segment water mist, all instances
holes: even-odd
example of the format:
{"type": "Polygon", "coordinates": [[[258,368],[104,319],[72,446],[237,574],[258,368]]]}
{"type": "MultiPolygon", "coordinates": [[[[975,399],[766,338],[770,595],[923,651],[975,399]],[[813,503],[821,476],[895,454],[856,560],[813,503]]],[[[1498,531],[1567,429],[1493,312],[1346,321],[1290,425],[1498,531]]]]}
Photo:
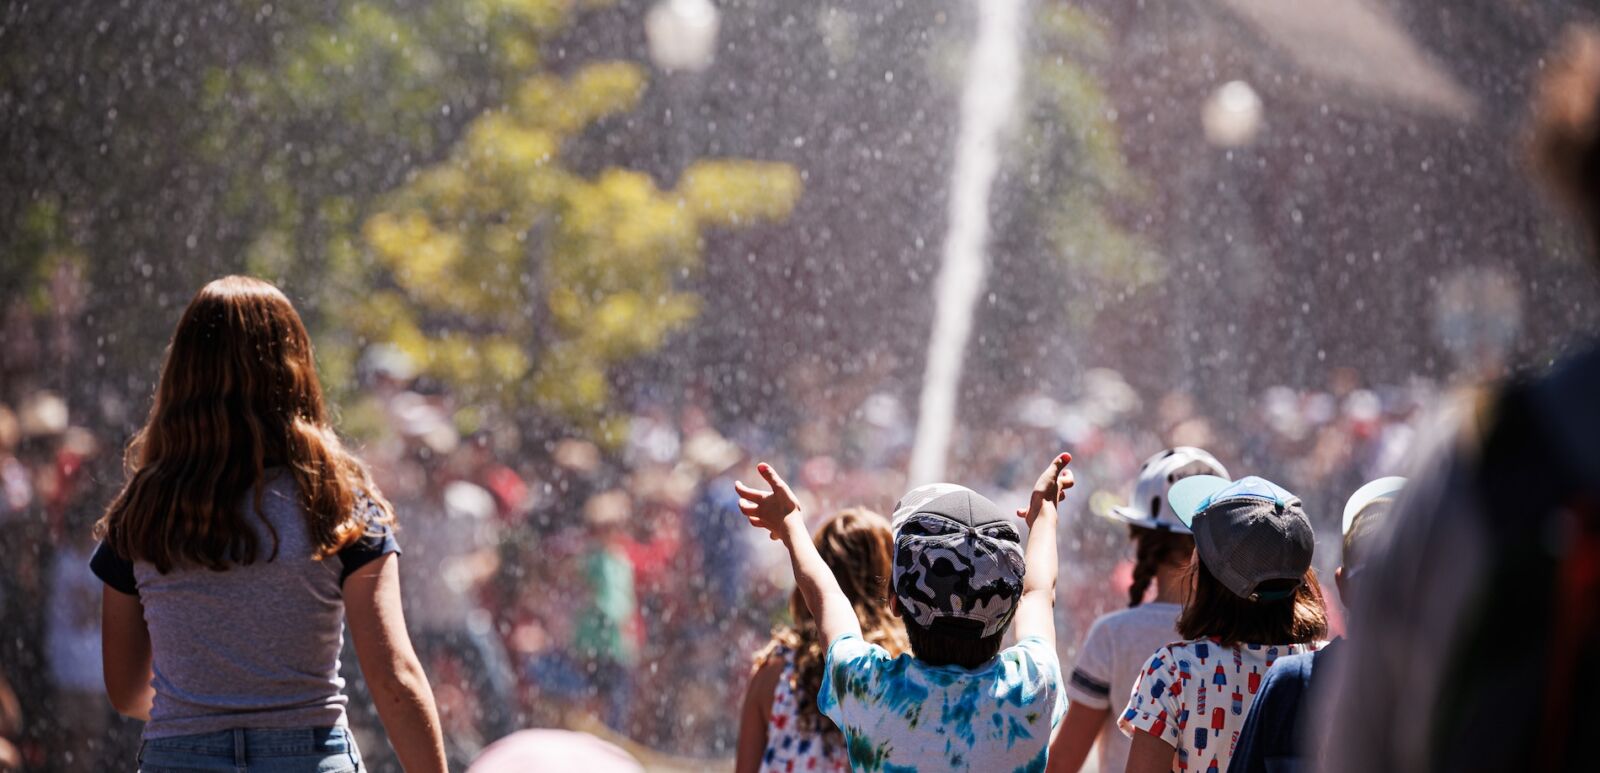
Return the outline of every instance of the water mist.
{"type": "Polygon", "coordinates": [[[935,292],[935,310],[930,338],[917,430],[909,472],[911,485],[937,481],[943,478],[955,419],[964,352],[971,332],[975,306],[983,291],[987,261],[985,253],[989,234],[989,197],[1000,159],[998,146],[1003,127],[1012,114],[1021,75],[1018,39],[1025,0],[974,0],[979,19],[978,34],[967,64],[956,153],[949,198],[949,226],[935,292]]]}

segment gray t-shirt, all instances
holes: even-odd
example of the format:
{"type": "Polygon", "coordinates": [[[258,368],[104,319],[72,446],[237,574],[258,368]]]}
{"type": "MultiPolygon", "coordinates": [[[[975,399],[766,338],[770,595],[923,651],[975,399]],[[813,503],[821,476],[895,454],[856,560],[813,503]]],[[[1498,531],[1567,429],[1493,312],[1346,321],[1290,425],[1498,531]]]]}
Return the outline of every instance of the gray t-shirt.
{"type": "Polygon", "coordinates": [[[1176,631],[1176,623],[1182,607],[1175,603],[1152,602],[1104,615],[1091,626],[1065,688],[1065,694],[1070,702],[1108,711],[1097,740],[1100,771],[1120,771],[1125,768],[1131,741],[1118,727],[1117,721],[1128,702],[1141,670],[1157,650],[1182,638],[1176,631]]]}
{"type": "MultiPolygon", "coordinates": [[[[273,468],[263,482],[262,513],[278,535],[277,555],[272,557],[273,536],[259,518],[250,518],[261,539],[256,562],[219,572],[193,566],[179,567],[163,574],[147,561],[127,562],[102,543],[90,563],[98,577],[115,590],[139,596],[152,643],[154,702],[143,736],[148,739],[192,735],[236,728],[288,728],[345,726],[344,682],[339,676],[344,610],[341,582],[359,566],[399,549],[388,527],[371,523],[367,535],[333,559],[317,560],[292,474],[273,468]]],[[[247,494],[241,507],[253,508],[254,496],[247,494]]],[[[376,508],[363,499],[370,520],[376,508]]]]}

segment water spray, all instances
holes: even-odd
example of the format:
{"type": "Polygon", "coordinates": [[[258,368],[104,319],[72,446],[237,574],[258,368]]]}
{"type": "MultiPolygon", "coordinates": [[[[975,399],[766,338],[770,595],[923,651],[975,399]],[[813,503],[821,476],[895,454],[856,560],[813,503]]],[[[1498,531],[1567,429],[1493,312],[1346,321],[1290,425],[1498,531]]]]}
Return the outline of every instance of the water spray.
{"type": "Polygon", "coordinates": [[[978,36],[969,57],[961,105],[959,132],[949,200],[949,226],[935,292],[935,307],[917,429],[909,472],[911,486],[937,481],[943,478],[954,424],[965,348],[971,333],[975,307],[984,287],[989,226],[989,197],[1000,159],[999,146],[1001,131],[1013,112],[1022,72],[1018,39],[1025,0],[974,0],[979,19],[978,36]]]}

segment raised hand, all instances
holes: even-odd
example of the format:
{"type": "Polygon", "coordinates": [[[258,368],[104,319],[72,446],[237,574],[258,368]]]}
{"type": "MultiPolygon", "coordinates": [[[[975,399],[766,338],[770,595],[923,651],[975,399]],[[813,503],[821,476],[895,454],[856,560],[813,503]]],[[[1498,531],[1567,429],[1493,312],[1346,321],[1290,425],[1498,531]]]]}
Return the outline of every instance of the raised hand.
{"type": "Polygon", "coordinates": [[[771,489],[767,490],[756,489],[737,481],[733,484],[740,498],[739,507],[751,525],[767,530],[771,539],[781,542],[789,553],[797,587],[817,622],[824,641],[830,643],[845,635],[860,635],[861,629],[851,602],[841,589],[831,569],[821,556],[806,529],[797,497],[789,486],[769,464],[763,463],[756,467],[771,489]]]}
{"type": "Polygon", "coordinates": [[[756,468],[772,489],[764,491],[752,488],[739,481],[735,481],[734,486],[740,497],[739,507],[752,526],[767,529],[772,540],[781,540],[785,532],[785,521],[790,515],[800,512],[798,500],[790,487],[769,464],[762,463],[756,468]]]}
{"type": "Polygon", "coordinates": [[[1071,453],[1063,452],[1052,459],[1050,463],[1040,475],[1034,486],[1029,506],[1026,510],[1018,510],[1017,515],[1025,519],[1031,528],[1043,506],[1047,503],[1053,506],[1060,503],[1065,497],[1066,490],[1075,486],[1075,477],[1073,472],[1066,468],[1072,458],[1071,453]]]}

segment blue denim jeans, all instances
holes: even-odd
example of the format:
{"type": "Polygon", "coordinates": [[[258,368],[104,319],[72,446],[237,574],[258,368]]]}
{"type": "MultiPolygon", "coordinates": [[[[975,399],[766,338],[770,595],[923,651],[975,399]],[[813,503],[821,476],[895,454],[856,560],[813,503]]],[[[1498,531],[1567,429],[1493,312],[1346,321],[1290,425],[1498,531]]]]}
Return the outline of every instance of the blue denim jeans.
{"type": "Polygon", "coordinates": [[[237,729],[202,734],[145,740],[139,754],[140,773],[241,772],[260,773],[355,773],[363,770],[360,754],[353,736],[345,727],[292,729],[237,729]]]}

